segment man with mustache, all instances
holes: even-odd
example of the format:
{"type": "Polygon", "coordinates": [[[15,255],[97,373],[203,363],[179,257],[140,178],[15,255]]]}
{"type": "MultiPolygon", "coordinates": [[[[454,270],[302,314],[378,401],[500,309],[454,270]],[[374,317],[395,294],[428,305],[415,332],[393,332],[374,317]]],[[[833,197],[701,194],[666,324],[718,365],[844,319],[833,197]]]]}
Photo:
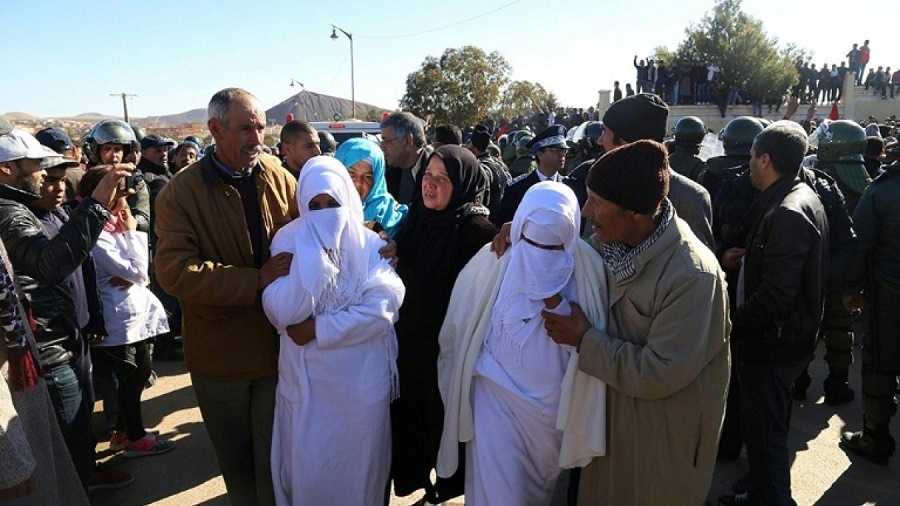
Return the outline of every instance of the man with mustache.
{"type": "Polygon", "coordinates": [[[232,504],[274,504],[270,459],[277,373],[277,334],[262,311],[261,291],[276,278],[288,274],[292,255],[283,253],[270,258],[269,244],[276,231],[297,216],[296,180],[282,168],[279,159],[262,153],[263,136],[266,124],[265,113],[255,97],[243,89],[228,88],[215,93],[208,106],[208,126],[216,143],[214,152],[180,171],[160,192],[156,201],[155,226],[157,237],[155,264],[157,279],[164,290],[178,298],[182,306],[184,354],[203,418],[216,453],[232,504]]]}

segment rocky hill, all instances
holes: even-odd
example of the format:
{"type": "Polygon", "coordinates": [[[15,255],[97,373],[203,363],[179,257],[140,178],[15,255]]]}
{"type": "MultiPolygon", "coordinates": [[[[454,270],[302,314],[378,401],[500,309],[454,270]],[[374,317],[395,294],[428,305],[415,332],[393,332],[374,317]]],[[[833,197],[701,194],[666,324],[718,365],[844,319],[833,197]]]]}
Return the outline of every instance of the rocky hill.
{"type": "MultiPolygon", "coordinates": [[[[346,99],[308,91],[303,91],[286,99],[266,111],[268,122],[283,125],[287,114],[292,113],[295,119],[305,119],[309,121],[331,121],[338,115],[345,119],[351,118],[352,102],[346,99]]],[[[135,126],[163,128],[175,127],[187,124],[198,124],[205,125],[207,119],[205,107],[174,114],[139,118],[133,117],[129,119],[135,126]]],[[[122,119],[121,117],[111,116],[98,113],[84,113],[70,117],[50,117],[42,118],[22,112],[10,112],[2,114],[3,118],[16,123],[34,126],[45,122],[62,123],[60,122],[92,124],[107,119],[122,119]]],[[[383,112],[394,110],[360,102],[356,102],[356,119],[379,121],[383,112]]]]}

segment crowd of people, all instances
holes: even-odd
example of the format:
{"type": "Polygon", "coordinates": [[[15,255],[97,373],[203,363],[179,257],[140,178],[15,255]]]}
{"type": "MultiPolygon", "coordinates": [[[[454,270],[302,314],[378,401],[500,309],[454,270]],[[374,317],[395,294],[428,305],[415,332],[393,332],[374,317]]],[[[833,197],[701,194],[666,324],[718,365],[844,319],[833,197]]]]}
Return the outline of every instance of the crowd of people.
{"type": "MultiPolygon", "coordinates": [[[[844,79],[848,72],[855,73],[855,86],[864,87],[867,93],[871,87],[875,95],[880,95],[882,99],[894,98],[896,89],[900,87],[900,69],[892,73],[890,66],[868,67],[871,54],[867,39],[861,47],[855,43],[839,64],[823,63],[819,68],[810,60],[799,57],[795,63],[797,82],[788,90],[771,90],[762,94],[755,94],[743,88],[740,83],[724,86],[723,74],[729,71],[716,62],[693,59],[686,59],[670,62],[648,58],[639,60],[636,54],[632,63],[636,69],[635,88],[626,83],[626,97],[641,92],[658,94],[670,105],[719,105],[724,118],[726,107],[738,104],[752,104],[756,109],[755,115],[762,116],[761,105],[768,105],[770,113],[774,106],[776,113],[788,98],[798,98],[801,103],[823,104],[841,102],[844,79]]],[[[624,96],[617,80],[613,90],[613,101],[619,100],[624,96]]]]}
{"type": "Polygon", "coordinates": [[[792,504],[788,444],[791,401],[805,398],[818,339],[826,346],[825,403],[836,406],[855,400],[848,373],[859,316],[870,321],[863,339],[863,426],[842,436],[843,449],[885,466],[896,449],[889,429],[899,371],[895,308],[900,279],[895,202],[900,186],[896,124],[791,121],[800,101],[791,99],[782,122],[736,117],[722,132],[725,155],[704,160],[698,153],[707,128],[698,118],[682,118],[667,144],[668,102],[702,101],[718,67],[698,61],[673,82],[642,79],[635,93],[616,101],[604,112],[569,109],[461,128],[446,124],[428,128],[411,113],[396,112],[383,119],[380,136],[335,141],[301,120],[285,123],[277,146],[263,146],[266,117],[255,96],[237,87],[220,90],[208,103],[208,124],[214,144],[190,137],[179,143],[114,120],[100,122],[85,136],[83,164],[66,132],[51,127],[33,135],[0,123],[0,274],[4,388],[0,390],[0,498],[34,504],[87,504],[86,492],[129,485],[131,475],[97,465],[91,421],[95,391],[103,400],[112,449],[130,458],[165,454],[176,445],[143,422],[140,399],[156,358],[184,360],[232,504],[386,504],[391,490],[402,497],[424,489],[422,504],[438,504],[464,494],[469,504],[547,504],[557,496],[573,504],[700,504],[706,500],[717,460],[735,460],[745,446],[749,472],[719,504],[792,504]],[[584,127],[581,139],[568,138],[566,128],[584,127]]]}

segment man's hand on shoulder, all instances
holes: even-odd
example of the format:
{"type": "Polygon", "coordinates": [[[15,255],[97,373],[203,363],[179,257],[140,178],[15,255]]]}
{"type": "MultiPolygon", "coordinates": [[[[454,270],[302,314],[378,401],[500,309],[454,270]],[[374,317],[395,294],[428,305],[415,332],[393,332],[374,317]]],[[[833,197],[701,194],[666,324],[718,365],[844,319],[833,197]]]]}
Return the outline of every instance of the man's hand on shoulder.
{"type": "Polygon", "coordinates": [[[282,252],[268,259],[259,271],[258,284],[258,289],[262,290],[278,278],[287,275],[289,272],[291,263],[294,255],[286,252],[282,252]]]}
{"type": "Polygon", "coordinates": [[[501,226],[500,230],[493,239],[491,245],[491,250],[496,253],[497,257],[500,258],[504,254],[511,243],[511,228],[512,222],[506,222],[501,226]]]}
{"type": "Polygon", "coordinates": [[[377,234],[388,244],[379,249],[379,253],[383,259],[389,259],[391,266],[396,268],[398,263],[397,248],[397,242],[390,238],[386,232],[381,231],[377,234]]]}

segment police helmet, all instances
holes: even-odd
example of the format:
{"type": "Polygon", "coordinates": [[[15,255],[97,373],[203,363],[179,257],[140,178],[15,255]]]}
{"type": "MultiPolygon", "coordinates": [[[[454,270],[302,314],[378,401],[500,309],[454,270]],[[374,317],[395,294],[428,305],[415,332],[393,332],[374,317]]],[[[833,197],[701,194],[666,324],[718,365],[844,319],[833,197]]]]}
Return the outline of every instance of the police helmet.
{"type": "Polygon", "coordinates": [[[198,150],[202,150],[204,146],[204,142],[198,136],[194,135],[190,135],[184,138],[184,142],[191,142],[195,144],[198,148],[198,150]]]}
{"type": "Polygon", "coordinates": [[[99,158],[100,146],[107,144],[115,144],[122,145],[124,149],[124,155],[127,156],[138,143],[134,131],[130,125],[120,120],[103,120],[96,124],[87,135],[85,139],[85,144],[88,156],[95,162],[99,162],[99,158]]]}
{"type": "Polygon", "coordinates": [[[526,134],[519,137],[515,144],[516,148],[516,157],[530,156],[532,155],[532,151],[528,144],[532,141],[534,137],[526,134]]]}
{"type": "Polygon", "coordinates": [[[501,150],[506,147],[507,144],[509,140],[509,138],[508,134],[503,134],[498,138],[497,142],[498,146],[501,150]]]}
{"type": "Polygon", "coordinates": [[[697,146],[702,143],[706,133],[706,126],[700,118],[693,116],[687,116],[678,120],[674,128],[674,134],[676,143],[680,144],[697,146]]]}
{"type": "Polygon", "coordinates": [[[819,136],[817,152],[818,161],[832,162],[836,161],[857,162],[863,162],[863,154],[867,146],[866,131],[855,122],[847,120],[836,120],[828,123],[824,131],[819,136]]]}
{"type": "Polygon", "coordinates": [[[326,131],[317,131],[320,142],[320,149],[323,154],[334,154],[337,148],[337,144],[335,139],[331,133],[326,131]]]}
{"type": "Polygon", "coordinates": [[[592,121],[585,127],[584,134],[584,138],[586,143],[589,147],[593,147],[598,143],[599,139],[602,135],[604,130],[604,124],[599,121],[592,121]]]}
{"type": "Polygon", "coordinates": [[[144,129],[140,127],[138,127],[134,125],[130,125],[134,133],[135,137],[137,143],[140,144],[143,139],[146,135],[146,133],[144,129]]]}
{"type": "Polygon", "coordinates": [[[756,118],[748,116],[740,116],[730,121],[726,126],[722,133],[722,138],[725,154],[729,156],[744,156],[749,157],[752,145],[755,138],[764,128],[762,124],[756,118]]]}

